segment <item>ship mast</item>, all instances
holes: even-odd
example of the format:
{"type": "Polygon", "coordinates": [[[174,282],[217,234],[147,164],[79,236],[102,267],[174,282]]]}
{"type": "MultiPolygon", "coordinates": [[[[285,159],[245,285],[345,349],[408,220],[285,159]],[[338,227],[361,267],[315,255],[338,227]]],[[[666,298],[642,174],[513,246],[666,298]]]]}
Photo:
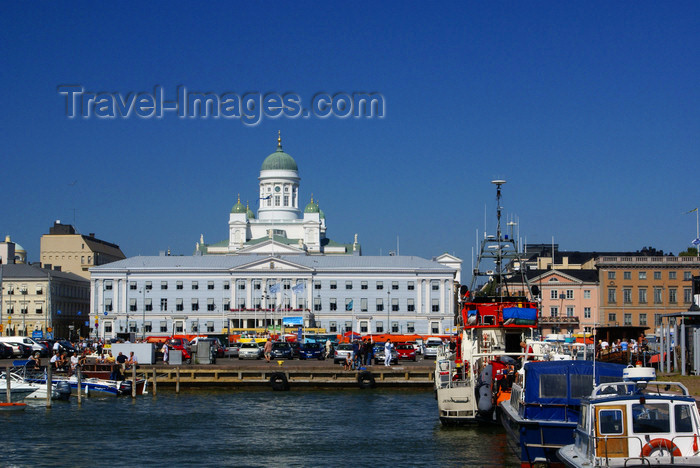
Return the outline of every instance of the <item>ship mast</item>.
{"type": "Polygon", "coordinates": [[[502,286],[503,284],[501,275],[502,273],[502,263],[503,259],[502,248],[501,217],[501,185],[505,184],[506,180],[492,180],[491,183],[497,186],[497,254],[495,259],[496,271],[495,270],[497,293],[499,297],[503,297],[502,290],[502,286]]]}

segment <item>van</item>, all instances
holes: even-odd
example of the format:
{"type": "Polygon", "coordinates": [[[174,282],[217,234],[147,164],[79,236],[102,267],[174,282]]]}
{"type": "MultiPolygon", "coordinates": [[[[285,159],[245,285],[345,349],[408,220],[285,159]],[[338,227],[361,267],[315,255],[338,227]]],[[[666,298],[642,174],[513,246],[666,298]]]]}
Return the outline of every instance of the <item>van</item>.
{"type": "Polygon", "coordinates": [[[28,346],[32,346],[32,353],[39,352],[43,356],[48,356],[48,349],[42,345],[33,340],[32,338],[24,336],[4,336],[0,338],[0,342],[5,343],[22,343],[28,346]]]}

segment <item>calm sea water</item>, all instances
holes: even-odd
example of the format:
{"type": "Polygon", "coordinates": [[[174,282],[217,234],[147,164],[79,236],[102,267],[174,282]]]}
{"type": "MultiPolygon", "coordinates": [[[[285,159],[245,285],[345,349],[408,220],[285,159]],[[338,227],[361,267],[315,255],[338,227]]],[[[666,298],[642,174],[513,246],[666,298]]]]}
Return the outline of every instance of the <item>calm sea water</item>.
{"type": "Polygon", "coordinates": [[[439,423],[433,392],[422,391],[368,390],[282,392],[262,391],[212,391],[184,392],[179,395],[160,388],[157,397],[150,395],[137,398],[89,398],[79,407],[75,398],[70,402],[55,402],[49,411],[40,403],[31,403],[24,414],[0,414],[1,466],[271,466],[319,466],[324,467],[375,466],[519,466],[519,461],[506,447],[504,431],[499,427],[481,428],[445,428],[439,423]]]}

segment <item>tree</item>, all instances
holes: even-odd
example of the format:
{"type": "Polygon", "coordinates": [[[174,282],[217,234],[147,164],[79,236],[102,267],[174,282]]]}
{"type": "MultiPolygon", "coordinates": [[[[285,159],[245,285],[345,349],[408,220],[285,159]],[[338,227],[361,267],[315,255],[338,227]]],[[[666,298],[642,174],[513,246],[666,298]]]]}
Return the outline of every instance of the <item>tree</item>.
{"type": "Polygon", "coordinates": [[[689,247],[686,251],[682,252],[679,253],[679,256],[683,257],[687,257],[698,256],[698,249],[695,247],[689,247]]]}

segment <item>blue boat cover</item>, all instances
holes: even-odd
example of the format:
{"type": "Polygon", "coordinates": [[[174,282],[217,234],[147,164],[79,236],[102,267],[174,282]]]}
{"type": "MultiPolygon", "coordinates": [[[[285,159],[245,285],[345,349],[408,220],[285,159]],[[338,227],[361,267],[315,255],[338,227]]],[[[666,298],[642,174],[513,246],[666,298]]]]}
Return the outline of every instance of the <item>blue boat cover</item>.
{"type": "MultiPolygon", "coordinates": [[[[579,415],[581,398],[590,396],[594,387],[592,379],[593,373],[593,361],[586,361],[573,360],[569,361],[537,361],[525,363],[525,405],[523,418],[528,419],[563,421],[578,421],[579,415]]],[[[622,372],[626,366],[619,364],[595,362],[596,385],[600,383],[622,381],[622,372]]]]}
{"type": "Polygon", "coordinates": [[[508,307],[503,309],[503,319],[506,320],[510,319],[537,320],[537,310],[533,308],[508,307]]]}

